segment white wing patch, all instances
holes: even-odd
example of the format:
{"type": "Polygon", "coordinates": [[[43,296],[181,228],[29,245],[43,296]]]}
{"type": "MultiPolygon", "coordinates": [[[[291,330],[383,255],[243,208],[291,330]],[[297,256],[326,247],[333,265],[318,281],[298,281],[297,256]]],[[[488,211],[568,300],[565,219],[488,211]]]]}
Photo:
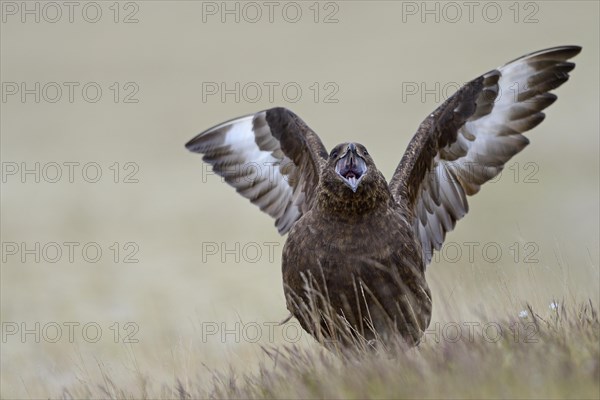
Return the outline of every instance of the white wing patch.
{"type": "Polygon", "coordinates": [[[276,226],[281,234],[286,233],[300,216],[299,203],[302,199],[300,188],[291,186],[289,179],[297,167],[282,152],[277,139],[273,137],[266,121],[266,112],[264,111],[223,123],[202,133],[188,143],[187,147],[194,152],[205,153],[203,160],[212,165],[214,172],[225,178],[226,182],[237,189],[235,190],[258,206],[263,211],[276,219],[276,226]]]}

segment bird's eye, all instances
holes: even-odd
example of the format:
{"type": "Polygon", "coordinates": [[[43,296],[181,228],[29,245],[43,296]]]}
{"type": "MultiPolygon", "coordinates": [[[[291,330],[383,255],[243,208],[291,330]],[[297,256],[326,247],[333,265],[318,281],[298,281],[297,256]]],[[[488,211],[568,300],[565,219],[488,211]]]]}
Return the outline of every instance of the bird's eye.
{"type": "Polygon", "coordinates": [[[330,155],[331,158],[337,158],[338,154],[338,151],[337,150],[333,150],[330,155]]]}
{"type": "Polygon", "coordinates": [[[367,150],[366,149],[363,151],[364,155],[368,155],[369,154],[367,150]]]}

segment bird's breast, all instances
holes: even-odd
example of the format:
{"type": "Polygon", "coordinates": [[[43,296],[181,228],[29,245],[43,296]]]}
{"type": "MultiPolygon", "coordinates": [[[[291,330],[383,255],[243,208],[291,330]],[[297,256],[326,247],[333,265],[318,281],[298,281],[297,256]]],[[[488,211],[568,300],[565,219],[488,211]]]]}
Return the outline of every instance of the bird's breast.
{"type": "Polygon", "coordinates": [[[283,282],[288,308],[310,333],[312,325],[303,320],[306,316],[300,303],[315,305],[314,289],[323,296],[315,298],[325,298],[334,311],[342,315],[360,332],[368,337],[368,332],[363,331],[364,326],[372,324],[377,331],[384,332],[393,320],[397,326],[393,329],[415,342],[429,322],[431,307],[430,293],[425,280],[420,249],[416,243],[409,227],[400,216],[395,214],[379,215],[369,219],[354,221],[337,221],[331,218],[323,218],[308,213],[299,220],[290,232],[283,250],[282,261],[283,282]],[[406,316],[415,312],[418,318],[414,321],[407,320],[406,316]],[[360,322],[367,313],[372,320],[367,324],[360,322]]]}
{"type": "Polygon", "coordinates": [[[324,274],[335,279],[344,279],[339,277],[361,276],[386,273],[391,269],[401,268],[404,263],[412,265],[421,262],[412,230],[400,215],[392,212],[372,215],[368,218],[349,220],[342,220],[309,212],[298,221],[290,232],[283,250],[282,265],[284,280],[303,272],[324,274]]]}

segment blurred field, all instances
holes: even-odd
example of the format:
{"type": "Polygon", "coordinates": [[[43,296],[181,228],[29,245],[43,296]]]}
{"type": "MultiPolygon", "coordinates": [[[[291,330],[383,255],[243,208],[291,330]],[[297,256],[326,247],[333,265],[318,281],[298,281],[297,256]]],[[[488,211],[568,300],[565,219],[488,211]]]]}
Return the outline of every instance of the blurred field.
{"type": "Polygon", "coordinates": [[[0,398],[94,397],[380,397],[599,398],[598,308],[600,301],[599,242],[599,6],[597,2],[537,2],[536,23],[523,23],[531,11],[523,2],[516,23],[509,3],[501,3],[503,18],[492,24],[476,13],[475,22],[421,21],[419,15],[402,19],[403,2],[337,2],[336,23],[321,23],[331,10],[321,3],[317,24],[310,3],[299,3],[304,15],[296,24],[275,16],[275,22],[220,21],[220,15],[203,15],[203,3],[144,1],[120,5],[117,21],[110,3],[100,2],[102,20],[91,24],[76,13],[74,22],[23,22],[4,8],[0,44],[3,96],[0,121],[2,170],[1,211],[2,258],[0,290],[2,331],[0,398]],[[331,355],[305,335],[297,336],[297,322],[274,325],[288,316],[281,284],[280,256],[284,241],[269,218],[208,172],[198,156],[188,153],[182,145],[198,132],[227,119],[278,105],[293,109],[319,134],[328,148],[348,139],[364,143],[385,175],[390,177],[419,122],[437,106],[435,95],[405,95],[406,84],[451,87],[528,52],[561,44],[582,45],[571,80],[555,92],[559,96],[543,123],[528,135],[532,144],[510,162],[502,177],[470,199],[471,212],[446,239],[450,245],[426,271],[434,299],[433,329],[479,324],[474,340],[428,342],[399,360],[370,354],[359,360],[331,355]],[[298,84],[304,94],[293,104],[277,90],[272,102],[265,93],[259,100],[202,95],[206,82],[298,84]],[[32,96],[8,95],[6,83],[78,82],[74,100],[47,101],[50,92],[37,103],[32,96]],[[517,340],[505,329],[503,338],[489,342],[480,328],[490,321],[505,327],[516,321],[525,324],[536,321],[536,344],[517,340]],[[30,175],[8,175],[9,169],[36,166],[63,165],[63,177],[56,184],[30,175]],[[102,88],[102,97],[95,103],[84,100],[80,88],[92,81],[102,88]],[[80,167],[94,162],[103,174],[97,183],[86,182],[80,167]],[[96,263],[80,251],[89,242],[103,251],[96,263]],[[53,253],[41,254],[49,243],[58,243],[64,254],[54,263],[53,253]],[[80,163],[71,184],[64,163],[80,163]],[[40,262],[20,250],[33,248],[40,242],[40,262]],[[336,103],[326,102],[327,83],[334,83],[336,103]],[[71,263],[65,242],[78,243],[71,263]],[[133,10],[137,23],[121,23],[133,10]],[[315,100],[314,82],[320,90],[315,100]]]}

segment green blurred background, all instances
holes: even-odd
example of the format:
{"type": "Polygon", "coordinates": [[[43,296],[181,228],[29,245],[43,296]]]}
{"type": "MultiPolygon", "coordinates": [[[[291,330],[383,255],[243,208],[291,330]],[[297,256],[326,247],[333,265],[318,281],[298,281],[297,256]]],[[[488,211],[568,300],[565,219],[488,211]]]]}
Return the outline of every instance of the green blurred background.
{"type": "MultiPolygon", "coordinates": [[[[528,135],[532,144],[510,162],[502,176],[470,201],[471,212],[446,239],[452,245],[427,269],[434,300],[434,321],[459,321],[517,313],[528,302],[545,311],[552,300],[572,302],[591,298],[598,305],[599,287],[599,154],[599,2],[556,1],[477,3],[470,18],[466,4],[374,1],[274,3],[271,23],[266,2],[249,5],[233,2],[142,1],[77,3],[70,23],[67,6],[58,2],[62,17],[40,2],[2,2],[1,51],[2,244],[1,291],[2,334],[2,398],[56,395],[65,387],[96,379],[101,364],[126,384],[142,370],[164,385],[183,375],[204,380],[203,369],[232,365],[251,370],[260,344],[283,343],[281,327],[274,327],[275,338],[266,336],[267,325],[287,317],[281,281],[280,256],[285,238],[279,237],[271,219],[225,184],[182,145],[195,134],[221,121],[275,106],[286,106],[301,116],[320,136],[328,149],[347,139],[365,143],[385,177],[390,177],[420,121],[457,85],[525,53],[562,44],[583,45],[570,81],[556,91],[560,99],[548,109],[546,121],[528,135]],[[239,331],[236,322],[261,326],[259,341],[253,344],[248,331],[221,337],[222,327],[239,331]],[[225,82],[229,89],[240,83],[239,102],[234,95],[209,94],[205,90],[225,82]],[[86,323],[98,324],[103,333],[95,344],[80,331],[86,323]],[[97,262],[88,262],[80,251],[87,242],[103,251],[97,262]],[[34,90],[39,81],[39,103],[31,93],[22,98],[21,83],[34,90]],[[40,244],[40,263],[22,250],[40,244]],[[21,177],[23,167],[31,169],[40,164],[40,182],[31,174],[21,177]],[[35,330],[39,322],[39,344],[32,333],[23,337],[21,327],[35,330]],[[70,262],[64,242],[78,242],[70,262]],[[54,162],[61,166],[62,178],[56,183],[49,182],[55,175],[54,162]],[[77,323],[71,344],[64,323],[77,323]],[[54,263],[55,253],[49,243],[58,243],[64,252],[54,263]],[[54,324],[62,326],[62,336],[52,344],[54,324]],[[21,8],[39,9],[39,23],[21,8]],[[72,183],[65,163],[76,163],[72,183]],[[98,182],[90,182],[97,168],[103,173],[98,182]],[[56,85],[62,87],[62,97],[54,102],[56,85]],[[138,343],[123,343],[129,332],[138,343]],[[72,103],[69,99],[67,85],[74,87],[72,103]],[[97,86],[103,94],[93,103],[97,86]],[[240,12],[227,15],[222,7],[240,12]],[[268,85],[275,89],[270,99],[268,85]]],[[[298,344],[312,346],[311,340],[303,336],[298,344]]]]}

